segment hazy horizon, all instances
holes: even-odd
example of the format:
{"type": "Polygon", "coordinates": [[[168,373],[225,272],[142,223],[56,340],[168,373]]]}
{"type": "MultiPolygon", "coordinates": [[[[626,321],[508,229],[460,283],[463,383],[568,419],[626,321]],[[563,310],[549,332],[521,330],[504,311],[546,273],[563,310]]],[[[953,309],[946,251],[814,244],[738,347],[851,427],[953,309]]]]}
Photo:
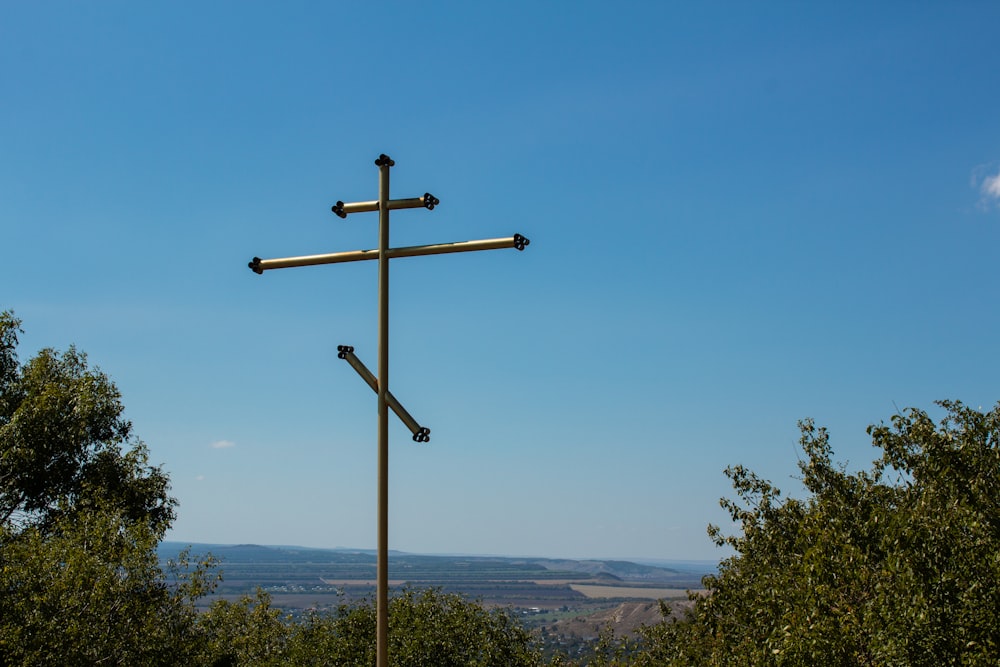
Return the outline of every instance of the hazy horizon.
{"type": "MultiPolygon", "coordinates": [[[[412,552],[395,549],[390,549],[390,555],[395,554],[415,556],[485,558],[548,560],[599,561],[623,561],[646,565],[679,567],[690,566],[717,566],[722,559],[664,559],[637,557],[603,557],[599,556],[581,557],[573,557],[556,555],[524,554],[445,552],[412,552]]],[[[161,542],[161,547],[176,548],[222,547],[226,548],[247,547],[258,547],[276,549],[347,552],[352,553],[376,554],[376,548],[351,547],[345,546],[328,547],[297,544],[263,544],[252,542],[222,543],[212,542],[194,542],[170,538],[161,542]]]]}

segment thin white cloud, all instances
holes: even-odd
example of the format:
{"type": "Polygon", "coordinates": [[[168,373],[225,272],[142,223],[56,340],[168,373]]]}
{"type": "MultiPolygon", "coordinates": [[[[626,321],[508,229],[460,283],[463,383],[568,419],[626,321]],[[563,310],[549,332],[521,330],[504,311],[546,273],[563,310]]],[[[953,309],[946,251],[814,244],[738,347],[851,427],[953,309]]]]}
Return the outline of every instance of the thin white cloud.
{"type": "Polygon", "coordinates": [[[978,203],[979,209],[988,210],[995,206],[1000,207],[1000,170],[998,170],[997,163],[994,162],[989,164],[980,165],[975,168],[972,173],[972,185],[979,190],[980,196],[978,203]]]}
{"type": "Polygon", "coordinates": [[[981,186],[981,190],[984,196],[992,198],[996,200],[1000,200],[1000,171],[995,175],[985,177],[981,186]]]}
{"type": "Polygon", "coordinates": [[[215,449],[219,449],[232,448],[236,446],[235,442],[228,440],[220,440],[213,442],[210,446],[215,449]]]}
{"type": "Polygon", "coordinates": [[[203,475],[197,475],[195,478],[196,481],[203,481],[205,478],[205,476],[203,475]]]}

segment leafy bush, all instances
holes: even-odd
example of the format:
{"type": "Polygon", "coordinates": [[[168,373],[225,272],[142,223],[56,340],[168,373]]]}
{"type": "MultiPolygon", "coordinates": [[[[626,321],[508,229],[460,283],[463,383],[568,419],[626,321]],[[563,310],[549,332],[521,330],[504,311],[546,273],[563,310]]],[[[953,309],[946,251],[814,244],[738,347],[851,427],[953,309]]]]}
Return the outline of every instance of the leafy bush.
{"type": "Polygon", "coordinates": [[[665,621],[645,631],[647,650],[639,664],[676,665],[996,665],[1000,656],[1000,407],[984,413],[955,402],[940,402],[946,414],[937,424],[923,411],[913,409],[894,417],[890,425],[871,426],[868,431],[881,454],[869,470],[852,474],[833,464],[827,431],[807,421],[801,423],[803,458],[799,465],[809,497],[804,500],[782,499],[779,489],[741,466],[726,469],[741,502],[723,499],[723,505],[742,530],[738,535],[724,536],[712,526],[709,532],[719,545],[730,545],[737,553],[722,563],[718,574],[703,581],[712,594],[695,599],[693,611],[682,622],[665,621]]]}

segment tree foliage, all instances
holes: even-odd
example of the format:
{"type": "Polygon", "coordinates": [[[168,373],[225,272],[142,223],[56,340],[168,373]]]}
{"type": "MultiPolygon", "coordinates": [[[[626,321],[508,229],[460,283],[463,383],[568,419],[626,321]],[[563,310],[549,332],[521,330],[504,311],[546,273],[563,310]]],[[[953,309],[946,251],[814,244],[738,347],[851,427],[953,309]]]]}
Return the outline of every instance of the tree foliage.
{"type": "Polygon", "coordinates": [[[868,470],[851,474],[833,463],[827,431],[809,421],[801,422],[802,480],[809,495],[805,500],[783,499],[779,490],[740,465],[726,470],[740,499],[722,501],[741,532],[725,537],[713,526],[709,532],[719,545],[730,545],[737,554],[721,563],[718,575],[704,580],[711,595],[696,598],[692,613],[680,622],[665,621],[645,631],[647,651],[639,664],[688,665],[995,665],[1000,657],[1000,407],[984,413],[955,402],[941,402],[945,416],[937,423],[923,411],[912,409],[868,430],[881,455],[868,470]]]}
{"type": "Polygon", "coordinates": [[[88,367],[86,355],[72,347],[62,353],[46,348],[22,366],[16,355],[20,322],[8,311],[0,315],[0,524],[13,532],[33,525],[43,529],[54,524],[59,516],[99,503],[104,508],[113,507],[131,522],[144,521],[161,536],[174,518],[174,500],[168,496],[168,478],[159,468],[149,465],[145,446],[131,437],[131,424],[122,417],[123,409],[117,388],[101,370],[88,367]]]}
{"type": "Polygon", "coordinates": [[[194,632],[196,613],[193,601],[208,591],[211,584],[204,577],[208,562],[191,568],[187,562],[177,564],[177,578],[171,581],[160,567],[155,548],[159,538],[146,523],[131,521],[120,509],[93,507],[59,518],[44,532],[34,525],[14,536],[4,532],[0,546],[0,651],[4,664],[41,665],[80,664],[132,665],[189,663],[199,652],[200,637],[194,632]]]}
{"type": "MultiPolygon", "coordinates": [[[[198,621],[211,640],[205,663],[219,665],[370,665],[375,663],[376,643],[376,609],[370,600],[341,605],[331,613],[313,613],[296,622],[283,621],[279,610],[272,608],[267,594],[258,592],[255,598],[246,597],[238,602],[217,601],[198,621]]],[[[531,635],[506,610],[486,608],[461,596],[430,589],[417,591],[408,589],[390,600],[388,646],[392,664],[398,667],[529,667],[539,664],[539,653],[534,649],[531,635]]]]}
{"type": "Polygon", "coordinates": [[[7,311],[0,315],[0,655],[4,664],[171,664],[188,656],[195,646],[193,600],[208,590],[207,569],[181,562],[173,585],[160,567],[155,548],[174,517],[174,500],[168,496],[168,477],[159,469],[148,464],[146,448],[131,437],[131,425],[123,419],[119,390],[103,373],[88,366],[86,356],[72,348],[63,353],[46,348],[22,366],[16,356],[20,322],[7,311]]]}

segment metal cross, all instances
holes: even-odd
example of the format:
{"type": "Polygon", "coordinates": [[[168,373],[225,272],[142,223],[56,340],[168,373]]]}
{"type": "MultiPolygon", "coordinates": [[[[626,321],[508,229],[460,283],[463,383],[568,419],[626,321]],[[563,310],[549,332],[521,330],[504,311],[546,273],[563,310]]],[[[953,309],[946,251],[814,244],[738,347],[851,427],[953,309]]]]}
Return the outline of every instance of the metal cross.
{"type": "Polygon", "coordinates": [[[378,376],[373,375],[354,354],[354,348],[347,345],[338,345],[338,357],[347,361],[378,395],[378,521],[376,606],[377,610],[377,667],[387,667],[388,607],[388,409],[392,410],[408,428],[417,442],[428,442],[430,430],[419,425],[388,390],[389,259],[395,258],[469,251],[511,248],[523,250],[530,241],[519,234],[509,237],[474,241],[395,248],[389,248],[389,214],[391,210],[422,207],[432,211],[440,201],[428,192],[419,198],[389,199],[389,169],[396,163],[384,153],[374,163],[379,169],[379,191],[377,200],[353,203],[338,202],[330,209],[342,219],[352,213],[379,211],[379,243],[376,249],[263,260],[255,256],[248,266],[257,274],[274,269],[378,259],[378,376]]]}

